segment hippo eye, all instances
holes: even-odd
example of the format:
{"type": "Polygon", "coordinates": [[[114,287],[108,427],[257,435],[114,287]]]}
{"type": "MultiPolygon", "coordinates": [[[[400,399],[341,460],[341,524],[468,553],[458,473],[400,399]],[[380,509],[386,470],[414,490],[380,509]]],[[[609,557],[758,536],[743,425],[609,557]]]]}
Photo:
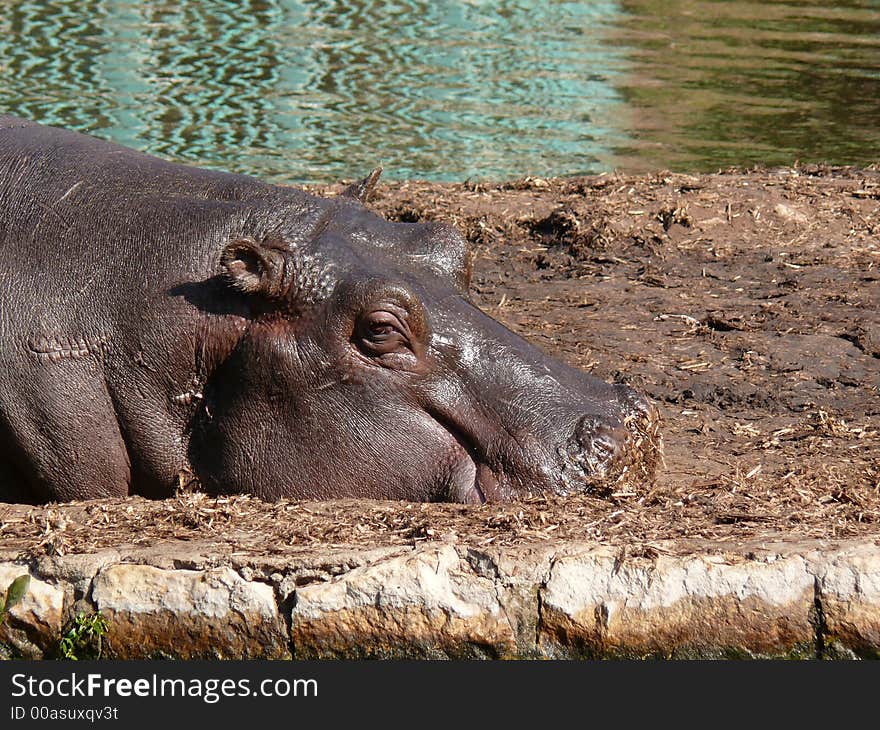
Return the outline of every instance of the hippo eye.
{"type": "Polygon", "coordinates": [[[357,342],[361,350],[367,355],[378,356],[397,352],[403,349],[411,349],[410,342],[411,334],[402,311],[398,313],[384,309],[369,312],[362,316],[358,323],[356,334],[357,342]]]}

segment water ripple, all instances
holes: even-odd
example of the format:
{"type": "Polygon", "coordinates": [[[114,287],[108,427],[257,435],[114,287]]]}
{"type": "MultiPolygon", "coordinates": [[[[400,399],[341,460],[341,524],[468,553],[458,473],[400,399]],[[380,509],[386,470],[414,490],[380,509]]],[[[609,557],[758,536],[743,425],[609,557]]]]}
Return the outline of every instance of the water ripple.
{"type": "Polygon", "coordinates": [[[209,0],[184,2],[117,0],[23,1],[3,4],[0,18],[0,106],[4,111],[97,134],[162,156],[245,172],[281,182],[315,182],[359,175],[381,162],[390,176],[438,179],[491,178],[592,172],[619,166],[637,170],[657,168],[714,169],[725,164],[780,163],[811,159],[858,163],[876,160],[880,136],[880,14],[876,2],[748,2],[705,0],[568,2],[564,0],[435,0],[209,0]]]}

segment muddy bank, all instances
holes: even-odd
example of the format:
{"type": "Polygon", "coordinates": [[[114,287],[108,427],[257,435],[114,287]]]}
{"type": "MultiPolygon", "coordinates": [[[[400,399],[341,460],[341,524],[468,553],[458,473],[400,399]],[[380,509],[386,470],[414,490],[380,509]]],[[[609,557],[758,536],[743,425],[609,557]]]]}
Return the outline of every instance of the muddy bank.
{"type": "MultiPolygon", "coordinates": [[[[662,409],[666,464],[655,483],[567,499],[533,498],[514,504],[481,506],[355,501],[265,504],[243,497],[215,499],[186,492],[169,501],[110,500],[35,508],[0,504],[0,559],[34,567],[39,560],[168,544],[178,555],[173,567],[189,566],[187,544],[209,545],[212,564],[229,565],[231,560],[314,561],[335,550],[400,549],[413,552],[443,542],[512,555],[534,546],[562,550],[587,543],[595,550],[611,549],[617,564],[668,556],[744,554],[744,545],[821,539],[820,551],[847,537],[868,550],[880,537],[880,174],[872,169],[789,168],[708,175],[603,176],[564,180],[527,179],[502,185],[398,183],[381,184],[370,206],[396,220],[437,219],[455,223],[476,246],[473,298],[482,308],[549,352],[606,379],[624,381],[648,393],[662,409]]],[[[334,585],[344,573],[318,569],[304,582],[334,585]]],[[[571,617],[565,619],[554,631],[569,631],[571,617]]],[[[572,588],[576,605],[587,588],[572,588]]],[[[816,638],[802,626],[796,636],[816,638]]]]}

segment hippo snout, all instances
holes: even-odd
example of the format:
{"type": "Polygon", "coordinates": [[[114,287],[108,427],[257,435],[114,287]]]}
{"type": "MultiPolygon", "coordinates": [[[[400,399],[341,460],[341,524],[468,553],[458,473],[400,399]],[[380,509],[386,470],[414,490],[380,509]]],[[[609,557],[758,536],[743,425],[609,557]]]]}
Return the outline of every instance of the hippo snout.
{"type": "Polygon", "coordinates": [[[616,462],[620,460],[629,435],[622,423],[610,421],[591,415],[585,415],[578,420],[573,433],[565,448],[565,453],[570,463],[577,465],[582,471],[599,476],[605,476],[616,462]]]}
{"type": "Polygon", "coordinates": [[[578,419],[568,440],[556,450],[562,463],[562,494],[578,492],[597,492],[619,483],[649,479],[662,461],[662,448],[659,411],[646,398],[626,386],[615,386],[620,406],[615,414],[585,414],[578,419]]]}

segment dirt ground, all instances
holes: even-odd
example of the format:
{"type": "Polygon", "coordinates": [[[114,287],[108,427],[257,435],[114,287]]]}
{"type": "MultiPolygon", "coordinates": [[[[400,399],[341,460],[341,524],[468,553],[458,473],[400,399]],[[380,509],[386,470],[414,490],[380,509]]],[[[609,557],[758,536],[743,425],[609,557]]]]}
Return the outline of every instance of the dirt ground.
{"type": "MultiPolygon", "coordinates": [[[[398,544],[455,534],[477,544],[523,544],[554,539],[594,540],[644,551],[675,549],[667,541],[709,540],[718,543],[758,539],[880,537],[880,170],[808,167],[724,172],[697,176],[666,173],[637,177],[615,174],[573,179],[526,179],[503,184],[381,183],[370,205],[391,219],[442,220],[458,225],[476,247],[473,298],[483,309],[552,354],[608,380],[625,381],[649,394],[662,409],[666,464],[654,484],[636,485],[603,497],[533,498],[512,504],[480,506],[353,501],[267,504],[244,497],[216,499],[193,493],[157,503],[136,498],[34,508],[0,504],[0,549],[20,554],[63,553],[123,544],[146,545],[163,539],[210,540],[232,551],[280,553],[318,544],[398,544]]],[[[315,189],[331,195],[339,188],[315,189]]]]}

